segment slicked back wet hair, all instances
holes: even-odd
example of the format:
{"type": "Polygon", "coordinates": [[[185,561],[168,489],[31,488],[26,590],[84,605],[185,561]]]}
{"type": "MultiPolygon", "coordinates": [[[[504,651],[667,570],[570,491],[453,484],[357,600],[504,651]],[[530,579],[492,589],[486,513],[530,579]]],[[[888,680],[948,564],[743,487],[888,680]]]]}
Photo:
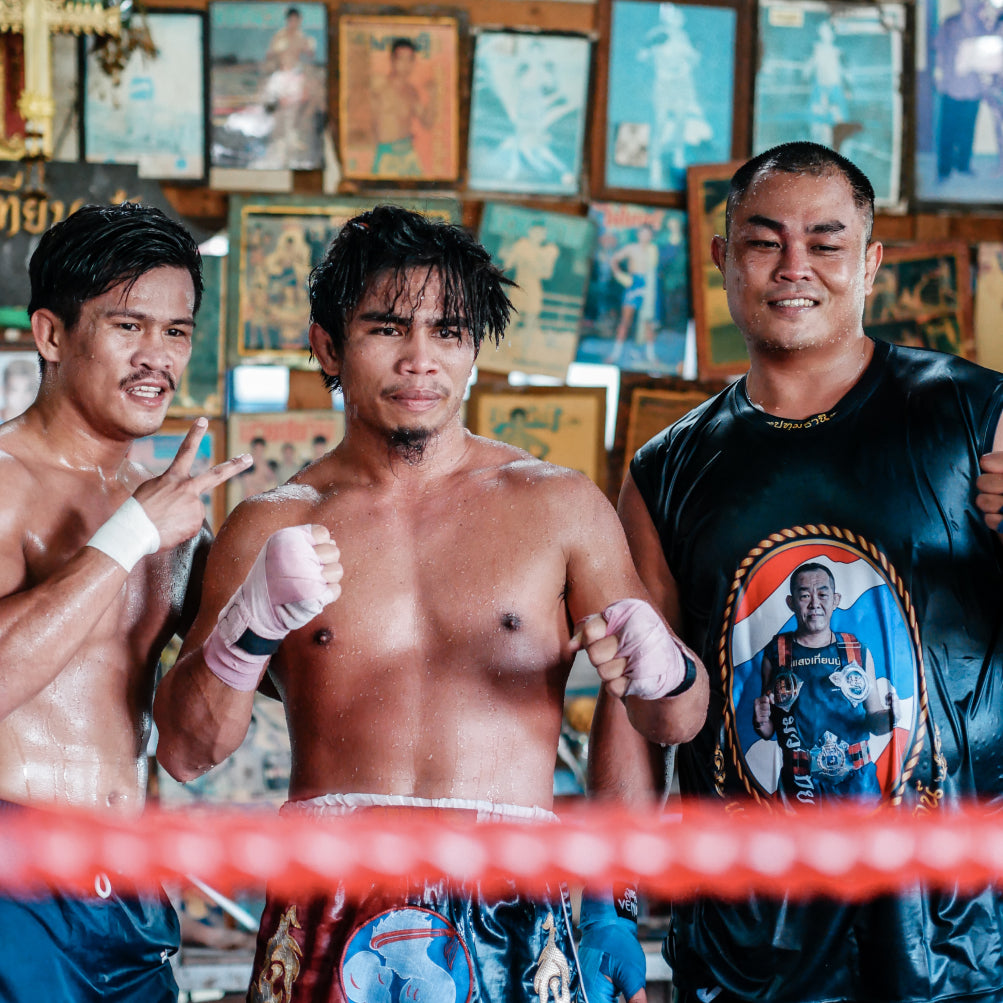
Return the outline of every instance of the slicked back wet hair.
{"type": "Polygon", "coordinates": [[[42,307],[51,310],[67,328],[73,328],[78,321],[83,304],[124,282],[130,285],[147,272],[160,267],[178,267],[187,270],[192,279],[195,296],[194,306],[196,314],[203,294],[202,261],[198,247],[190,233],[155,207],[131,203],[116,205],[85,205],[44,233],[29,262],[31,294],[28,309],[29,316],[42,307]]]}
{"type": "Polygon", "coordinates": [[[778,172],[800,175],[807,174],[821,177],[840,173],[849,184],[855,204],[865,212],[865,246],[871,242],[874,216],[874,189],[868,178],[857,166],[837,152],[819,144],[805,141],[795,141],[772,147],[743,164],[732,177],[726,207],[726,237],[730,229],[735,209],[742,201],[753,182],[762,175],[778,172]]]}
{"type": "MultiPolygon", "coordinates": [[[[478,352],[485,337],[498,345],[507,327],[512,307],[505,288],[515,284],[496,266],[487,250],[462,227],[429,218],[419,213],[393,205],[380,205],[348,221],[332,242],[322,262],[311,273],[309,281],[311,319],[329,335],[334,355],[343,358],[347,321],[361,301],[373,280],[382,275],[392,275],[399,291],[404,291],[407,271],[414,268],[434,270],[440,276],[444,316],[463,318],[478,352]]],[[[340,389],[340,377],[325,374],[324,381],[329,390],[340,389]]]]}

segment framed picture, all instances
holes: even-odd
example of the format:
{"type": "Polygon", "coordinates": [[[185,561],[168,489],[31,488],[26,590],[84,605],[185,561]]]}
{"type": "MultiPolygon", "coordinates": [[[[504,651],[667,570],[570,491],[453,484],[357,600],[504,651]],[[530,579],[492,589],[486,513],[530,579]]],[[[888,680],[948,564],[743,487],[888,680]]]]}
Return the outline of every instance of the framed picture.
{"type": "Polygon", "coordinates": [[[679,205],[689,165],[721,162],[746,154],[748,143],[748,118],[752,43],[751,6],[738,0],[666,2],[654,0],[599,0],[600,47],[597,72],[595,134],[603,140],[592,143],[592,172],[597,195],[603,199],[679,205]]]}
{"type": "Polygon", "coordinates": [[[459,175],[459,22],[455,16],[415,16],[344,13],[339,18],[339,144],[344,177],[359,180],[455,181],[459,175]]]}
{"type": "Polygon", "coordinates": [[[625,443],[625,456],[630,457],[649,440],[707,399],[709,394],[696,390],[682,389],[637,388],[630,395],[628,419],[625,443]]]}
{"type": "Polygon", "coordinates": [[[689,268],[685,212],[677,209],[649,207],[619,203],[591,203],[588,216],[596,223],[597,236],[585,302],[576,362],[616,364],[623,370],[682,374],[687,329],[691,312],[689,289],[689,268]]]}
{"type": "Polygon", "coordinates": [[[467,407],[467,426],[476,434],[511,444],[527,451],[539,459],[581,471],[604,490],[606,483],[606,455],[604,437],[607,392],[605,387],[498,387],[473,384],[467,407]]]}
{"type": "Polygon", "coordinates": [[[917,38],[915,65],[914,201],[933,207],[946,204],[998,206],[1003,203],[1003,11],[993,3],[983,3],[964,16],[958,0],[916,0],[917,38]]]}
{"type": "Polygon", "coordinates": [[[760,0],[758,7],[758,65],[755,76],[753,152],[758,152],[788,141],[810,139],[838,151],[863,170],[874,186],[876,206],[897,207],[903,201],[901,188],[904,72],[904,43],[907,36],[907,4],[903,2],[861,3],[819,0],[760,0]]]}
{"type": "MultiPolygon", "coordinates": [[[[156,475],[163,473],[173,461],[192,424],[190,419],[168,417],[156,434],[136,440],[130,448],[128,457],[156,475]]],[[[224,425],[222,420],[212,419],[200,443],[192,469],[193,475],[202,472],[226,459],[224,425]]],[[[206,513],[206,521],[214,532],[220,528],[224,519],[225,487],[221,486],[201,497],[206,513]]]]}
{"type": "Polygon", "coordinates": [[[228,422],[228,456],[250,453],[253,460],[252,466],[227,482],[227,512],[231,511],[242,500],[282,484],[306,465],[336,446],[344,436],[344,413],[337,409],[291,411],[279,413],[251,413],[231,415],[228,422]]]}
{"type": "MultiPolygon", "coordinates": [[[[46,41],[51,47],[51,96],[54,106],[52,110],[52,153],[46,159],[75,160],[79,159],[79,110],[77,101],[78,71],[77,49],[78,37],[70,34],[50,34],[46,41]]],[[[7,30],[0,37],[0,102],[2,106],[0,117],[0,161],[19,161],[25,156],[25,121],[18,106],[25,86],[24,36],[20,31],[7,30]]]]}
{"type": "Polygon", "coordinates": [[[35,399],[40,383],[39,357],[36,351],[2,349],[0,353],[0,423],[22,414],[35,399]]]}
{"type": "Polygon", "coordinates": [[[327,92],[328,41],[326,4],[318,2],[287,3],[270,0],[213,0],[209,4],[210,34],[211,167],[218,168],[276,170],[311,170],[323,167],[323,135],[327,117],[327,92]]]}
{"type": "Polygon", "coordinates": [[[1000,319],[1003,314],[1003,244],[997,241],[978,244],[974,313],[975,360],[981,365],[1003,372],[1003,340],[1000,329],[1000,319]]]}
{"type": "Polygon", "coordinates": [[[652,438],[726,385],[723,381],[701,382],[686,380],[676,376],[658,377],[632,372],[621,372],[619,388],[614,443],[609,455],[610,477],[616,488],[615,497],[628,473],[630,463],[637,450],[652,438]]]}
{"type": "Polygon", "coordinates": [[[864,327],[867,334],[895,343],[933,349],[974,359],[975,347],[972,326],[971,270],[968,244],[960,241],[937,241],[901,247],[885,247],[881,266],[876,276],[873,289],[865,304],[864,327]]]}
{"type": "Polygon", "coordinates": [[[198,11],[179,11],[146,12],[140,25],[145,28],[145,43],[132,50],[119,74],[113,78],[102,67],[92,40],[87,41],[88,54],[83,64],[83,156],[90,163],[136,163],[140,177],[202,181],[206,174],[207,154],[207,94],[205,14],[198,11]]]}
{"type": "MultiPolygon", "coordinates": [[[[56,161],[78,161],[81,157],[81,102],[79,98],[80,82],[80,60],[78,56],[81,39],[73,34],[50,34],[52,57],[52,85],[55,108],[53,123],[53,150],[52,159],[56,161]]],[[[5,34],[5,38],[16,37],[5,34]]]]}
{"type": "Polygon", "coordinates": [[[724,164],[701,165],[689,168],[687,195],[690,248],[690,267],[697,349],[697,368],[700,379],[729,379],[747,371],[749,360],[743,336],[731,317],[721,274],[714,263],[711,254],[712,239],[716,235],[725,235],[726,202],[732,176],[742,162],[732,161],[724,164]]]}
{"type": "Polygon", "coordinates": [[[223,415],[224,406],[224,354],[225,334],[223,322],[224,313],[226,257],[202,254],[204,291],[194,330],[190,360],[182,375],[169,410],[170,415],[223,415]]]}
{"type": "MultiPolygon", "coordinates": [[[[346,221],[376,204],[372,199],[335,198],[329,199],[310,196],[232,196],[229,200],[230,263],[228,269],[229,303],[234,306],[227,311],[230,351],[228,355],[230,365],[252,362],[306,365],[309,358],[308,328],[310,311],[307,282],[311,269],[321,262],[329,244],[346,221]]],[[[451,199],[393,200],[434,217],[454,221],[459,219],[459,205],[451,199]]]]}
{"type": "Polygon", "coordinates": [[[591,44],[585,36],[483,30],[475,41],[468,149],[467,186],[473,190],[575,195],[580,188],[591,44]]]}
{"type": "Polygon", "coordinates": [[[563,380],[575,356],[596,227],[591,219],[554,212],[535,211],[526,207],[486,202],[479,231],[480,240],[517,286],[508,290],[515,310],[501,345],[497,350],[492,343],[483,345],[477,360],[479,369],[505,373],[516,371],[546,375],[563,380]]]}

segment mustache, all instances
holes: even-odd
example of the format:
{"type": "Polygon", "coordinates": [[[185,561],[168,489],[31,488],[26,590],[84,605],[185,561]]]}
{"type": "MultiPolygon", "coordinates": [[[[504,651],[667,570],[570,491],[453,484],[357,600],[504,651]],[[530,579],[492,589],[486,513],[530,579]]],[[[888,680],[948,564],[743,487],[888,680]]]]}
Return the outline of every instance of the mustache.
{"type": "Polygon", "coordinates": [[[120,383],[120,388],[124,390],[128,389],[133,386],[139,385],[148,382],[152,379],[158,379],[164,382],[168,385],[172,392],[176,390],[176,380],[170,372],[163,370],[149,370],[124,378],[120,383]]]}

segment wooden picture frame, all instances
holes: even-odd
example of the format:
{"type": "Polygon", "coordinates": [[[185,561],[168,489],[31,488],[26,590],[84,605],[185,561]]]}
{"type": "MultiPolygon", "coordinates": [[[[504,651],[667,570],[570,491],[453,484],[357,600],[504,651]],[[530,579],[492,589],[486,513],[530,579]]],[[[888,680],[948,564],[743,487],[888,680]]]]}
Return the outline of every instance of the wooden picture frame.
{"type": "Polygon", "coordinates": [[[347,179],[361,181],[455,182],[459,178],[460,90],[460,22],[457,16],[394,15],[344,11],[338,18],[339,79],[338,84],[338,134],[342,174],[347,179]]]}
{"type": "Polygon", "coordinates": [[[595,199],[681,206],[687,168],[693,164],[721,162],[746,155],[748,148],[753,30],[750,5],[738,0],[686,0],[670,3],[653,0],[599,0],[598,17],[599,43],[595,87],[591,172],[595,199]]]}
{"type": "Polygon", "coordinates": [[[731,379],[747,371],[749,360],[743,336],[731,317],[721,274],[714,263],[711,254],[712,239],[716,235],[725,236],[725,210],[731,177],[743,162],[738,160],[719,164],[696,165],[688,169],[687,199],[689,234],[691,287],[696,340],[698,377],[703,380],[731,379]]]}
{"type": "Polygon", "coordinates": [[[34,400],[37,395],[41,377],[38,356],[32,341],[31,349],[5,346],[0,349],[0,422],[4,422],[23,413],[34,400]]]}
{"type": "MultiPolygon", "coordinates": [[[[183,440],[192,427],[192,419],[168,416],[157,433],[134,441],[129,450],[128,456],[153,474],[158,475],[164,472],[175,458],[183,440]]],[[[192,473],[197,474],[227,459],[226,448],[226,429],[222,419],[210,419],[205,434],[200,442],[192,468],[192,473]]],[[[225,484],[202,496],[207,522],[214,533],[219,531],[225,516],[225,484]]]]}
{"type": "Polygon", "coordinates": [[[167,414],[174,416],[223,415],[225,400],[225,289],[226,257],[203,254],[203,295],[194,330],[191,356],[179,382],[167,414]]]}
{"type": "Polygon", "coordinates": [[[788,141],[811,139],[841,153],[862,170],[872,182],[878,208],[901,209],[904,205],[902,177],[905,99],[912,75],[908,64],[911,4],[887,0],[877,3],[848,0],[760,0],[757,6],[758,18],[752,149],[759,152],[788,141]]]}
{"type": "Polygon", "coordinates": [[[607,479],[605,439],[606,387],[532,386],[516,387],[477,384],[472,385],[466,412],[467,426],[473,433],[520,447],[540,459],[581,471],[605,491],[607,479]]]}
{"type": "Polygon", "coordinates": [[[597,234],[582,320],[576,362],[616,365],[622,370],[681,375],[684,367],[687,332],[692,314],[686,213],[679,209],[593,201],[587,212],[596,225],[597,234]]]}
{"type": "Polygon", "coordinates": [[[190,10],[150,10],[143,14],[141,25],[148,33],[150,44],[156,48],[155,56],[139,48],[131,52],[119,76],[114,79],[101,67],[92,42],[87,42],[87,54],[82,64],[81,86],[83,159],[91,163],[136,163],[140,177],[203,182],[207,175],[209,149],[207,124],[208,120],[207,22],[205,12],[190,10]]]}
{"type": "Polygon", "coordinates": [[[323,140],[328,108],[328,16],[326,4],[307,0],[295,4],[273,0],[210,0],[209,7],[209,81],[211,116],[211,168],[240,171],[274,171],[313,170],[323,168],[323,140]]]}
{"type": "Polygon", "coordinates": [[[614,442],[609,454],[609,476],[615,491],[610,493],[615,499],[629,471],[630,462],[638,449],[669,425],[728,385],[723,381],[693,381],[674,376],[656,377],[640,373],[622,372],[620,377],[614,442]]]}
{"type": "Polygon", "coordinates": [[[973,334],[971,261],[969,245],[963,241],[946,240],[925,242],[906,246],[886,246],[873,288],[865,303],[864,328],[868,335],[895,343],[935,349],[971,359],[975,358],[975,343],[973,334]]]}
{"type": "Polygon", "coordinates": [[[493,343],[482,345],[477,362],[479,369],[502,373],[517,371],[545,375],[563,381],[576,355],[586,286],[595,239],[595,223],[590,219],[559,212],[539,211],[520,205],[486,202],[479,227],[479,240],[516,285],[508,290],[514,309],[501,345],[496,349],[493,343]]]}
{"type": "Polygon", "coordinates": [[[997,212],[1003,203],[1003,20],[999,9],[987,4],[985,12],[995,14],[996,22],[981,21],[981,35],[971,36],[967,28],[944,27],[948,21],[955,22],[961,17],[957,0],[916,0],[915,18],[917,43],[915,51],[915,106],[913,140],[913,202],[917,211],[937,212],[951,206],[968,209],[981,205],[997,212]],[[947,94],[947,80],[961,100],[947,94]],[[957,47],[948,39],[958,39],[957,47]]]}
{"type": "Polygon", "coordinates": [[[1003,242],[984,242],[977,245],[974,316],[975,361],[981,365],[1003,373],[1003,339],[1000,328],[1000,318],[1003,313],[1003,242]]]}
{"type": "Polygon", "coordinates": [[[249,452],[254,462],[250,468],[227,482],[226,503],[228,512],[245,499],[281,484],[304,466],[336,446],[344,436],[345,422],[343,410],[325,409],[288,411],[271,413],[254,412],[230,414],[227,426],[227,449],[230,457],[249,452]]]}
{"type": "MultiPolygon", "coordinates": [[[[375,205],[377,200],[346,197],[232,195],[229,200],[228,329],[228,362],[230,366],[252,362],[306,367],[310,356],[308,337],[310,311],[307,282],[311,269],[321,262],[331,240],[348,220],[375,205]]],[[[394,200],[389,201],[450,222],[459,219],[459,205],[452,199],[394,200]]]]}
{"type": "Polygon", "coordinates": [[[472,191],[491,191],[563,196],[580,192],[591,52],[588,36],[554,33],[487,30],[477,32],[474,49],[467,163],[467,188],[472,191]]]}

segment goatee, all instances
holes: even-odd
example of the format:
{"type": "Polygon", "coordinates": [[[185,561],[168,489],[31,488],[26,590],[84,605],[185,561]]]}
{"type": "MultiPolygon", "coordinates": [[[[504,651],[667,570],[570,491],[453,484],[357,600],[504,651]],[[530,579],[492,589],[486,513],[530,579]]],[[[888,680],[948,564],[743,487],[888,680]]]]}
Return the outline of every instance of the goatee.
{"type": "Polygon", "coordinates": [[[410,465],[415,465],[421,462],[424,456],[426,448],[432,436],[431,430],[424,428],[396,428],[389,435],[389,445],[395,454],[410,465]]]}

